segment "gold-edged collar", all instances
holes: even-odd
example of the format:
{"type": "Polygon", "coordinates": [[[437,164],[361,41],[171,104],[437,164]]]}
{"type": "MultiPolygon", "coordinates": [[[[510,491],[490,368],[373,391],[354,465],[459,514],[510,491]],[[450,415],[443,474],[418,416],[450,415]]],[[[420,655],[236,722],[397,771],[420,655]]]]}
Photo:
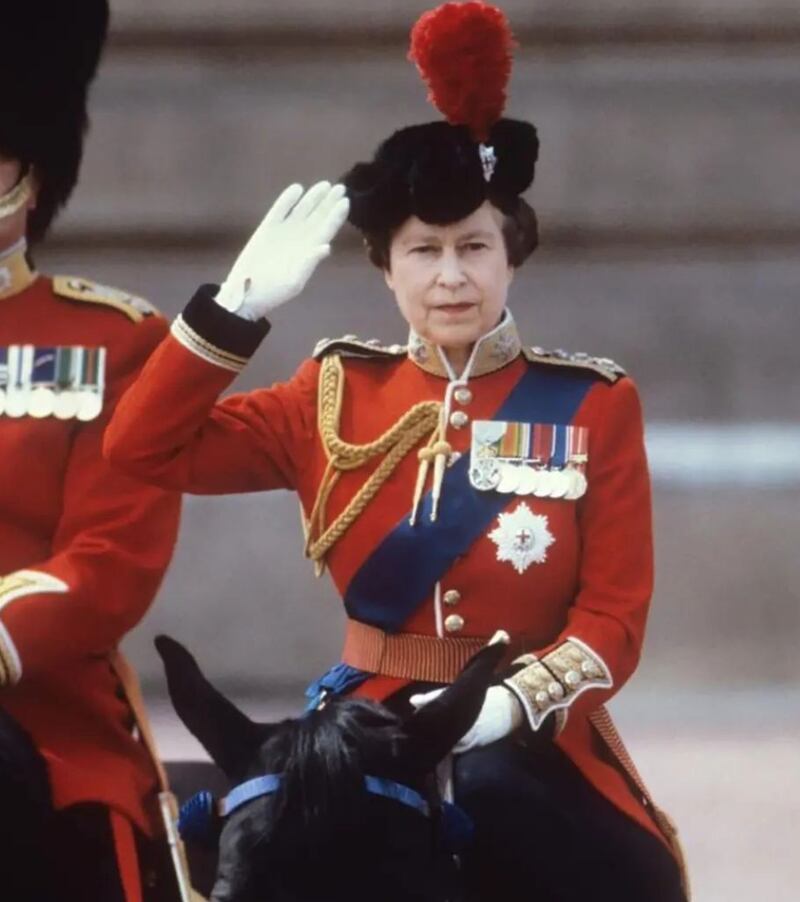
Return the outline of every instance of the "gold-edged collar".
{"type": "Polygon", "coordinates": [[[25,241],[21,240],[4,252],[0,252],[0,300],[18,294],[31,285],[36,278],[36,274],[29,266],[25,255],[26,247],[25,241]]]}
{"type": "Polygon", "coordinates": [[[481,337],[473,348],[463,374],[454,374],[448,364],[444,350],[439,346],[418,335],[413,329],[410,330],[408,346],[408,358],[425,372],[450,380],[454,377],[464,379],[482,376],[503,368],[515,359],[521,353],[522,347],[515,322],[507,307],[499,324],[488,333],[481,337]]]}

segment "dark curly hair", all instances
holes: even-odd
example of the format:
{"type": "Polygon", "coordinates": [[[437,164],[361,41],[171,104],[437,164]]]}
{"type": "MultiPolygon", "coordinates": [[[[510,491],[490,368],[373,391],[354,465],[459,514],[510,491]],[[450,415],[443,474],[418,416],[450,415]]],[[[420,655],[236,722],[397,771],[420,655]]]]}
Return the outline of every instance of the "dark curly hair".
{"type": "MultiPolygon", "coordinates": [[[[511,203],[506,199],[490,198],[490,200],[503,214],[502,230],[508,261],[511,266],[518,267],[535,251],[539,243],[538,222],[534,209],[522,197],[516,197],[511,203]]],[[[378,268],[384,270],[390,270],[390,250],[392,239],[398,228],[396,228],[364,233],[364,243],[370,262],[378,268]]]]}

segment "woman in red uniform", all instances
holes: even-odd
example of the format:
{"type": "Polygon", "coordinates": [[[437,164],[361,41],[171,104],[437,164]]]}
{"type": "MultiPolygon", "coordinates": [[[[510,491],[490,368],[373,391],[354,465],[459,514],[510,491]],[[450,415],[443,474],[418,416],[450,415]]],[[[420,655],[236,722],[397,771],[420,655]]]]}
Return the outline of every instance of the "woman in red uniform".
{"type": "Polygon", "coordinates": [[[102,457],[101,438],[115,404],[166,331],[165,321],[142,300],[79,278],[39,275],[32,266],[29,248],[43,238],[56,211],[65,203],[77,179],[86,120],[86,94],[102,48],[108,15],[106,0],[85,0],[78,4],[29,0],[4,11],[4,47],[0,62],[4,95],[0,129],[0,452],[3,462],[0,496],[0,787],[4,808],[0,830],[1,896],[10,900],[57,899],[108,902],[175,898],[166,845],[158,809],[158,769],[138,735],[127,690],[137,690],[116,646],[150,606],[173,551],[179,519],[179,495],[141,483],[112,469],[102,457]],[[55,810],[51,831],[26,836],[20,828],[27,820],[9,809],[8,785],[19,795],[30,792],[23,809],[48,795],[55,810]],[[46,785],[31,785],[37,766],[23,767],[23,743],[13,723],[21,727],[45,766],[46,785]],[[49,891],[38,885],[43,879],[53,880],[49,891]]]}
{"type": "Polygon", "coordinates": [[[447,4],[423,17],[412,34],[412,54],[448,120],[402,129],[382,144],[372,161],[354,166],[340,186],[289,187],[278,199],[222,284],[200,288],[116,411],[105,441],[112,462],[158,485],[201,494],[288,488],[298,491],[306,517],[306,553],[319,567],[328,566],[349,615],[342,662],[314,685],[311,695],[352,692],[397,704],[424,704],[498,628],[510,632],[514,652],[473,727],[455,748],[454,794],[476,823],[475,843],[464,859],[469,879],[493,900],[524,891],[532,898],[678,902],[684,898],[673,830],[652,803],[602,706],[629,678],[638,661],[652,585],[649,486],[638,397],[633,382],[611,361],[523,346],[505,299],[514,273],[537,244],[535,214],[520,196],[533,179],[539,141],[532,124],[501,118],[511,42],[502,13],[481,3],[447,4]],[[384,347],[352,337],[322,343],[286,384],[217,400],[269,331],[266,314],[300,292],[349,211],[411,330],[407,347],[384,347]]]}

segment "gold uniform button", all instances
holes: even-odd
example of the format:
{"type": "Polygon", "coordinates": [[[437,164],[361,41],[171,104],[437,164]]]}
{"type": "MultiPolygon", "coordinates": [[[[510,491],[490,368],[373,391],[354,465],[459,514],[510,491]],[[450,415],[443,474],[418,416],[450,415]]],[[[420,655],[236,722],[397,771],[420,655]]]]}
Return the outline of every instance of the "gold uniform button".
{"type": "Polygon", "coordinates": [[[465,405],[469,404],[472,400],[472,392],[467,388],[460,388],[455,390],[454,395],[455,400],[460,404],[465,405]]]}
{"type": "Polygon", "coordinates": [[[581,671],[585,677],[590,679],[599,676],[599,672],[598,669],[592,661],[588,660],[584,660],[581,664],[581,671]]]}
{"type": "Polygon", "coordinates": [[[553,701],[558,701],[564,698],[565,692],[561,684],[555,681],[548,683],[547,691],[553,701]]]}
{"type": "Polygon", "coordinates": [[[460,429],[467,425],[469,421],[468,415],[463,411],[458,410],[452,413],[449,420],[451,425],[456,429],[460,429]]]}
{"type": "Polygon", "coordinates": [[[443,596],[443,600],[445,604],[449,606],[453,606],[457,604],[461,599],[461,595],[459,591],[454,589],[450,589],[445,592],[443,596]]]}
{"type": "Polygon", "coordinates": [[[450,633],[458,632],[462,630],[465,624],[464,618],[457,614],[451,614],[444,621],[445,630],[450,633]]]}

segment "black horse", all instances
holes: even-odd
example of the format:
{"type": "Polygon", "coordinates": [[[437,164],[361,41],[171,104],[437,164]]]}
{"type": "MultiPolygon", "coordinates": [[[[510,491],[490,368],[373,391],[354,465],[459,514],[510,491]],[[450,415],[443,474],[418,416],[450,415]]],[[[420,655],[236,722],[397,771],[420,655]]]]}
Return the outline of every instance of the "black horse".
{"type": "Polygon", "coordinates": [[[205,679],[193,657],[178,643],[162,635],[155,642],[165,664],[170,696],[179,716],[236,788],[218,808],[204,812],[205,828],[218,837],[220,858],[211,902],[408,902],[450,902],[461,898],[456,860],[446,837],[453,812],[441,802],[436,788],[435,769],[477,717],[496,666],[506,650],[502,643],[490,644],[471,660],[451,688],[418,712],[402,718],[380,704],[362,700],[332,700],[320,709],[278,724],[258,724],[249,719],[205,679]]]}

